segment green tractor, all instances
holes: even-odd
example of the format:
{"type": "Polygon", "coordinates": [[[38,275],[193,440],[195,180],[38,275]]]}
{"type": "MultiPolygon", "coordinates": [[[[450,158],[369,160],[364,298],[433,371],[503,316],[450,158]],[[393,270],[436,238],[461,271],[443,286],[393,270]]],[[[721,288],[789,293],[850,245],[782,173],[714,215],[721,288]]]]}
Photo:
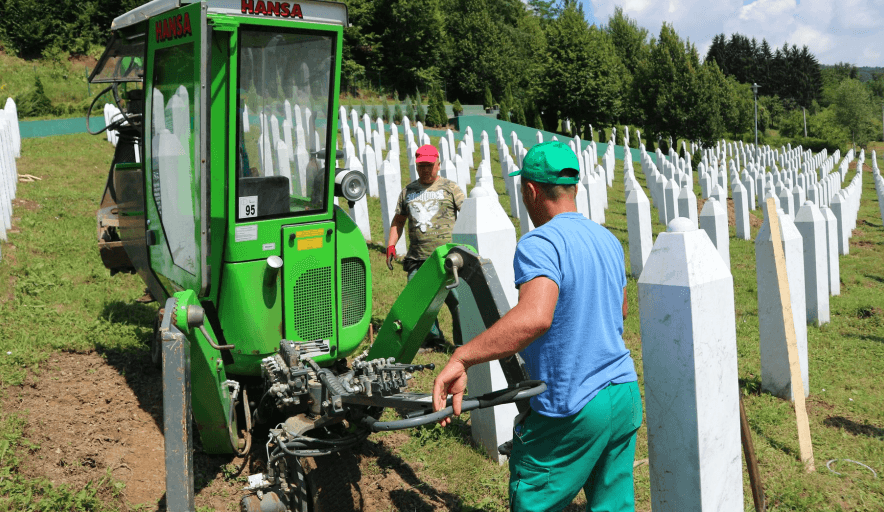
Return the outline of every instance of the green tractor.
{"type": "MultiPolygon", "coordinates": [[[[365,194],[366,178],[361,172],[337,167],[338,105],[343,34],[348,18],[345,4],[310,1],[296,3],[255,0],[154,0],[113,20],[111,39],[89,81],[107,86],[93,104],[110,92],[119,113],[106,128],[115,131],[116,149],[97,216],[99,253],[109,271],[137,273],[160,305],[151,351],[152,361],[163,369],[167,502],[169,510],[194,510],[192,424],[197,428],[203,451],[212,454],[247,454],[255,431],[266,433],[266,470],[251,477],[240,508],[247,511],[314,511],[323,495],[304,470],[306,460],[351,448],[375,431],[407,428],[434,422],[452,413],[451,406],[434,414],[428,396],[406,392],[413,373],[428,367],[411,363],[451,287],[462,286],[461,333],[465,342],[498,320],[509,308],[491,263],[466,246],[444,245],[427,261],[397,300],[369,350],[356,355],[371,321],[371,273],[367,246],[357,226],[335,200],[340,198],[351,206],[365,194]],[[379,416],[388,406],[400,412],[402,419],[382,422],[379,416]]],[[[545,390],[545,384],[530,381],[518,356],[501,361],[510,387],[483,397],[465,398],[464,410],[512,402],[526,408],[526,399],[545,390]]]]}

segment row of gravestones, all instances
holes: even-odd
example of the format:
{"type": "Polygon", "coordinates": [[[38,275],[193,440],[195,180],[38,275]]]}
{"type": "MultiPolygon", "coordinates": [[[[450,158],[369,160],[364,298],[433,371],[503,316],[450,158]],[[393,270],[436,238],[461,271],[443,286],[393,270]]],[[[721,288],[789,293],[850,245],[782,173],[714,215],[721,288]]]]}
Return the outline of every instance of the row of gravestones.
{"type": "MultiPolygon", "coordinates": [[[[723,510],[742,510],[743,504],[738,417],[739,411],[733,281],[729,268],[726,202],[727,181],[720,183],[710,170],[704,179],[717,183],[698,219],[690,162],[677,160],[672,152],[668,161],[657,154],[663,173],[655,169],[647,153],[641,156],[646,175],[667,174],[668,183],[685,183],[685,174],[691,177],[690,187],[680,187],[677,199],[673,187],[663,188],[655,203],[689,215],[669,218],[669,232],[661,234],[651,249],[650,204],[627,159],[624,167],[632,272],[638,276],[653,509],[676,510],[699,508],[705,503],[725,504],[723,510]],[[664,322],[666,318],[681,318],[680,322],[664,322]]],[[[839,293],[837,252],[846,253],[846,238],[855,223],[863,174],[858,173],[847,187],[840,189],[851,153],[835,173],[829,174],[839,155],[811,155],[790,148],[781,154],[753,150],[758,159],[744,156],[743,180],[731,178],[732,190],[742,218],[748,221],[749,189],[743,183],[748,175],[756,179],[763,168],[774,166],[761,185],[762,197],[783,198],[782,192],[801,188],[793,220],[783,209],[778,211],[789,279],[804,387],[808,391],[806,320],[822,323],[828,320],[828,295],[839,293]],[[807,173],[820,169],[819,180],[807,173]],[[775,168],[778,161],[784,168],[783,175],[775,168]],[[803,159],[803,171],[793,173],[803,159]]],[[[454,242],[474,245],[481,255],[493,261],[512,305],[517,299],[511,273],[517,233],[491,187],[481,186],[490,165],[487,133],[481,134],[482,161],[476,171],[477,185],[466,200],[455,226],[454,242]]],[[[767,220],[756,238],[763,389],[785,398],[792,396],[785,346],[785,330],[778,294],[772,286],[773,252],[767,220]]],[[[494,447],[510,438],[514,405],[478,411],[472,417],[473,437],[502,462],[494,447]]],[[[592,190],[591,181],[608,185],[613,177],[613,154],[606,153],[600,166],[593,145],[584,152],[575,149],[582,167],[580,189],[592,190]]],[[[497,144],[507,194],[519,198],[519,181],[508,176],[526,152],[517,137],[512,140],[513,159],[498,127],[497,144]]],[[[477,394],[499,388],[506,382],[497,364],[470,368],[471,391],[477,394]]],[[[577,207],[591,218],[593,193],[588,192],[587,208],[577,207]]],[[[525,218],[517,201],[511,201],[513,217],[525,218]]],[[[876,175],[877,194],[884,195],[884,178],[876,175]]],[[[602,200],[607,202],[607,187],[601,185],[602,200]]],[[[579,140],[569,142],[572,148],[580,148],[579,140]]],[[[748,225],[740,232],[748,239],[748,225]]],[[[523,229],[531,229],[530,223],[522,221],[523,229]]],[[[714,167],[712,158],[703,164],[714,167]]]]}
{"type": "MultiPolygon", "coordinates": [[[[758,172],[750,162],[750,169],[743,171],[743,183],[733,174],[733,201],[737,238],[749,240],[749,209],[755,205],[755,184],[764,191],[762,197],[774,197],[787,219],[784,226],[794,226],[805,240],[799,254],[803,254],[806,291],[806,314],[808,321],[819,325],[829,320],[828,296],[839,294],[837,254],[846,254],[849,249],[849,238],[855,226],[861,187],[861,172],[848,187],[840,188],[842,175],[838,173],[824,174],[824,178],[815,184],[816,173],[806,171],[797,175],[797,184],[791,191],[789,185],[797,173],[793,171],[783,172],[788,177],[780,177],[778,172],[767,173],[758,172]]],[[[663,169],[674,168],[674,176],[667,180],[649,160],[645,162],[650,168],[646,176],[663,224],[677,217],[687,217],[697,226],[696,205],[691,176],[661,159],[663,169]]],[[[726,205],[725,182],[721,181],[713,187],[699,217],[699,224],[716,246],[726,265],[730,266],[728,225],[726,205]]],[[[647,235],[639,236],[649,231],[649,218],[642,222],[637,218],[639,205],[648,202],[639,193],[632,198],[627,197],[627,214],[631,218],[631,256],[633,263],[632,273],[637,276],[641,273],[642,263],[650,243],[647,235]]],[[[715,165],[711,165],[711,175],[704,173],[700,181],[715,182],[715,165]]],[[[845,170],[853,155],[851,150],[840,168],[845,170]]],[[[861,169],[864,157],[861,153],[859,165],[861,169]]],[[[627,182],[627,190],[633,188],[627,182]]]]}
{"type": "MultiPolygon", "coordinates": [[[[21,154],[21,138],[16,104],[12,98],[8,98],[3,109],[0,109],[0,241],[7,241],[7,232],[12,228],[12,202],[16,195],[18,179],[16,160],[21,154]]],[[[2,259],[2,251],[0,251],[0,259],[2,259]]]]}
{"type": "MultiPolygon", "coordinates": [[[[725,192],[715,190],[698,218],[692,180],[678,189],[685,197],[661,194],[656,205],[694,213],[669,219],[670,232],[661,235],[651,250],[650,204],[627,159],[624,170],[632,271],[639,279],[640,308],[654,508],[676,510],[696,508],[704,502],[726,503],[735,510],[742,509],[742,476],[739,451],[737,365],[732,275],[724,248],[729,244],[725,192]],[[685,319],[678,322],[662,322],[665,317],[685,319]],[[716,329],[709,331],[710,318],[716,329]]],[[[781,209],[779,213],[797,333],[803,381],[807,382],[806,318],[813,318],[808,300],[811,286],[826,300],[825,315],[815,310],[818,324],[827,320],[828,293],[837,294],[837,255],[829,257],[839,223],[846,234],[855,220],[862,177],[859,172],[850,184],[835,192],[813,195],[817,200],[843,205],[840,216],[826,223],[815,202],[806,203],[796,212],[795,222],[781,209]],[[815,270],[805,275],[804,268],[815,270]]],[[[516,241],[515,230],[492,188],[481,186],[489,153],[487,133],[481,135],[482,160],[476,172],[477,185],[466,200],[455,226],[454,242],[470,244],[494,263],[512,305],[517,299],[511,273],[516,241]]],[[[770,287],[773,259],[769,228],[765,221],[756,240],[763,389],[788,399],[792,394],[785,351],[785,331],[778,294],[770,287]]],[[[501,461],[494,447],[510,438],[514,406],[481,410],[472,417],[473,436],[501,461]]],[[[507,176],[526,152],[516,137],[512,143],[515,159],[511,156],[499,128],[496,134],[506,192],[518,199],[519,183],[507,176]]],[[[664,172],[657,170],[646,152],[641,158],[649,181],[667,173],[669,182],[684,182],[690,163],[657,155],[664,172]]],[[[491,364],[470,368],[471,392],[481,393],[502,387],[504,379],[498,365],[491,364]]],[[[588,178],[607,185],[614,174],[598,162],[593,148],[577,153],[583,169],[579,188],[587,188],[588,178]]],[[[803,186],[825,182],[829,177],[814,181],[771,173],[765,192],[776,198],[774,186],[794,179],[803,186]]],[[[741,196],[742,181],[732,179],[734,192],[741,196]]],[[[514,216],[524,218],[517,201],[514,216]]],[[[601,186],[603,200],[607,200],[607,186],[601,186]]],[[[815,170],[824,160],[814,156],[815,170]]],[[[879,194],[884,190],[884,179],[879,179],[879,194]]],[[[586,206],[591,213],[591,193],[586,206]]]]}
{"type": "MultiPolygon", "coordinates": [[[[715,198],[711,202],[719,237],[703,220],[709,213],[701,213],[699,230],[697,218],[675,217],[651,248],[650,204],[630,165],[624,168],[632,270],[636,274],[636,262],[645,268],[639,271],[639,296],[653,509],[658,510],[700,509],[704,503],[721,503],[721,510],[743,510],[742,473],[740,449],[738,386],[733,280],[729,266],[714,242],[728,243],[726,213],[715,198]],[[644,254],[635,254],[636,238],[645,238],[644,254]]],[[[830,281],[826,264],[820,269],[817,263],[828,257],[826,248],[831,230],[821,230],[822,219],[816,204],[803,204],[795,221],[779,210],[794,315],[804,386],[808,390],[805,296],[805,283],[814,279],[820,295],[828,299],[830,281]],[[805,280],[804,267],[809,260],[816,271],[805,280]]],[[[791,385],[785,348],[785,332],[778,292],[772,287],[773,253],[768,223],[764,222],[756,240],[763,389],[783,398],[791,398],[791,385]]],[[[476,246],[480,254],[497,262],[496,269],[510,269],[516,240],[515,231],[498,202],[482,188],[475,188],[467,200],[455,228],[455,241],[476,246]]],[[[496,443],[509,439],[514,408],[499,407],[473,414],[473,435],[491,452],[496,443]]],[[[470,368],[471,391],[482,392],[500,387],[504,376],[494,365],[470,368]]],[[[859,173],[838,196],[855,199],[844,212],[855,216],[863,174],[859,173]]],[[[650,159],[645,159],[647,175],[654,172],[650,159]]],[[[501,272],[501,281],[509,284],[511,277],[501,272]]],[[[884,178],[879,178],[879,193],[884,193],[884,178]]],[[[692,192],[694,213],[697,201],[692,192]]]]}
{"type": "MultiPolygon", "coordinates": [[[[693,510],[715,502],[716,510],[743,510],[736,341],[733,282],[729,261],[721,245],[728,245],[727,214],[715,193],[711,195],[698,219],[685,216],[675,216],[646,255],[633,246],[635,238],[650,243],[650,205],[638,182],[627,173],[627,211],[633,274],[636,262],[642,265],[638,285],[647,416],[652,508],[656,510],[693,510]]],[[[841,205],[840,216],[827,221],[821,212],[830,209],[807,200],[797,211],[794,220],[781,209],[777,210],[785,256],[804,390],[808,393],[807,348],[807,320],[818,325],[828,320],[828,297],[839,293],[836,241],[837,226],[848,236],[855,222],[862,183],[861,169],[846,187],[831,193],[832,211],[841,205]]],[[[756,263],[763,390],[786,399],[792,398],[783,314],[775,279],[773,252],[769,224],[766,218],[756,238],[756,263]]],[[[883,203],[884,179],[878,179],[879,205],[883,203]]],[[[645,175],[653,175],[657,170],[648,166],[645,175]]],[[[778,198],[768,190],[766,197],[778,198]]],[[[838,169],[847,169],[848,161],[838,169]]]]}

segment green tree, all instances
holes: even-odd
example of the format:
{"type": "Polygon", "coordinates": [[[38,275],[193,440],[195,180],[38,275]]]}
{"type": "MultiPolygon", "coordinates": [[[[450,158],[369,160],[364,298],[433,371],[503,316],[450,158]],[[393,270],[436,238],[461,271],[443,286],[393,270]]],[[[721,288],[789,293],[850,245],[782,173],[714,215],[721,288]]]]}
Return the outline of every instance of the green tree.
{"type": "Polygon", "coordinates": [[[613,15],[609,18],[606,30],[610,35],[616,52],[627,71],[631,74],[636,72],[641,62],[647,59],[650,48],[648,41],[648,30],[638,26],[636,21],[623,14],[622,7],[616,6],[613,15]]]}
{"type": "Polygon", "coordinates": [[[508,89],[518,92],[526,88],[532,75],[538,44],[542,44],[542,33],[536,20],[531,24],[531,19],[521,2],[509,0],[449,0],[451,7],[448,11],[447,27],[450,61],[447,80],[451,94],[476,102],[482,100],[485,86],[497,91],[508,89]]]}
{"type": "Polygon", "coordinates": [[[875,118],[875,112],[869,89],[856,79],[850,78],[843,80],[835,92],[832,105],[836,121],[847,131],[853,143],[865,147],[875,134],[874,124],[875,118]]]}
{"type": "Polygon", "coordinates": [[[109,0],[59,0],[48,4],[35,0],[0,0],[0,39],[6,47],[7,52],[14,52],[25,58],[37,58],[49,51],[56,52],[88,53],[95,46],[102,45],[107,41],[112,20],[118,16],[144,3],[138,0],[120,0],[113,2],[109,0]]]}
{"type": "Polygon", "coordinates": [[[412,124],[416,121],[416,114],[413,101],[411,100],[410,96],[406,96],[405,101],[406,108],[405,117],[406,115],[412,124]]]}
{"type": "Polygon", "coordinates": [[[410,90],[441,81],[442,70],[448,66],[445,45],[445,21],[442,11],[442,0],[378,0],[373,3],[373,17],[366,21],[362,29],[365,33],[376,34],[371,50],[379,69],[369,70],[370,77],[376,72],[390,82],[383,85],[399,91],[410,90]]]}
{"type": "Polygon", "coordinates": [[[452,109],[455,116],[460,116],[463,112],[463,107],[461,103],[456,99],[452,106],[452,109]]]}
{"type": "Polygon", "coordinates": [[[645,126],[661,137],[685,135],[690,129],[687,125],[691,109],[695,108],[698,100],[694,93],[698,88],[696,63],[699,59],[693,59],[690,45],[683,43],[671,26],[664,22],[658,40],[653,43],[648,60],[640,67],[637,73],[635,87],[639,104],[646,115],[645,126]]]}
{"type": "Polygon", "coordinates": [[[553,126],[554,117],[572,119],[574,133],[582,133],[586,124],[607,124],[616,120],[621,111],[624,68],[618,57],[607,33],[588,24],[581,11],[571,2],[564,10],[559,18],[551,23],[547,35],[547,57],[544,67],[546,71],[540,83],[539,106],[551,115],[543,123],[548,126],[553,126]]]}
{"type": "Polygon", "coordinates": [[[438,86],[435,86],[430,89],[428,96],[428,104],[426,120],[426,125],[431,126],[447,126],[447,115],[445,110],[442,92],[438,86]]]}
{"type": "Polygon", "coordinates": [[[485,87],[485,91],[483,104],[484,108],[492,108],[494,104],[494,100],[491,91],[490,87],[486,85],[485,87]]]}

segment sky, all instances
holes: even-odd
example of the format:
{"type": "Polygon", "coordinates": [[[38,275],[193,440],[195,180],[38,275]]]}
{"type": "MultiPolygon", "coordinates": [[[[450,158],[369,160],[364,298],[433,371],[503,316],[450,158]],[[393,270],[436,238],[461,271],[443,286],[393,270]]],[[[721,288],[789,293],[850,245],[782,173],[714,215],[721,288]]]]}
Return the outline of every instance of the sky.
{"type": "Polygon", "coordinates": [[[801,48],[805,44],[822,65],[846,62],[859,66],[884,66],[884,0],[605,0],[582,0],[587,20],[598,25],[604,25],[619,4],[624,12],[655,37],[659,35],[662,22],[670,23],[682,39],[689,39],[697,48],[701,57],[705,56],[714,36],[723,33],[728,37],[735,32],[759,40],[766,39],[773,49],[781,47],[785,41],[801,48]]]}

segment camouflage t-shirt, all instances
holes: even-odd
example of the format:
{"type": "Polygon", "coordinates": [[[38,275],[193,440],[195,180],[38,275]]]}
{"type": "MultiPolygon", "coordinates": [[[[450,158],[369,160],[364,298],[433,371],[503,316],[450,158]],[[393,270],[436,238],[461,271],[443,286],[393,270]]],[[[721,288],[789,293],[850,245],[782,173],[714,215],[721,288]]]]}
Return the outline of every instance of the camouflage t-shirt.
{"type": "Polygon", "coordinates": [[[460,209],[465,197],[463,192],[456,183],[440,176],[432,185],[427,186],[416,180],[405,187],[400,194],[396,209],[396,214],[408,217],[409,248],[405,257],[409,259],[426,260],[436,248],[451,241],[452,233],[457,213],[460,209]]]}

